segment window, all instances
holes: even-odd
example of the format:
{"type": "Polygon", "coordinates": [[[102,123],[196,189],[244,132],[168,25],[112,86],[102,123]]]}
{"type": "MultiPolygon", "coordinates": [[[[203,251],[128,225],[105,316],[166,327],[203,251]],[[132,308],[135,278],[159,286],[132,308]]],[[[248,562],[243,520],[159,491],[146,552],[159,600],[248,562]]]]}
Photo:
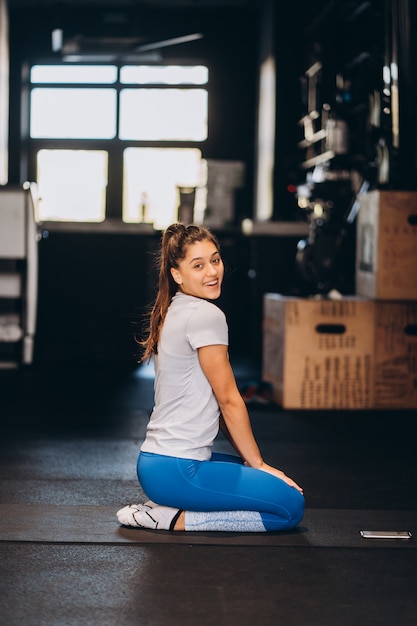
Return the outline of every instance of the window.
{"type": "Polygon", "coordinates": [[[179,202],[179,188],[185,186],[195,189],[195,216],[203,215],[206,194],[207,168],[202,155],[202,147],[208,135],[208,69],[203,66],[132,66],[63,64],[59,65],[33,65],[30,76],[30,149],[35,163],[40,199],[39,216],[42,221],[67,221],[100,222],[109,217],[117,217],[126,223],[151,222],[157,228],[163,228],[176,219],[179,202]]]}
{"type": "Polygon", "coordinates": [[[114,138],[116,131],[116,90],[106,89],[101,90],[66,88],[62,89],[34,88],[31,93],[31,114],[30,125],[32,138],[54,138],[103,139],[114,138]]]}
{"type": "Polygon", "coordinates": [[[207,94],[205,90],[155,89],[125,89],[120,92],[120,118],[119,135],[121,139],[148,140],[203,141],[207,136],[207,121],[206,117],[207,103],[207,94]]]}
{"type": "Polygon", "coordinates": [[[40,199],[39,220],[102,222],[105,218],[107,173],[108,165],[107,152],[103,151],[41,149],[37,155],[38,187],[40,199]]]}
{"type": "Polygon", "coordinates": [[[158,228],[163,228],[177,219],[177,211],[180,201],[178,187],[184,187],[197,188],[198,192],[195,197],[194,214],[197,220],[202,221],[205,205],[205,186],[200,184],[207,178],[200,150],[193,148],[127,148],[124,152],[124,210],[123,219],[127,222],[151,222],[158,228]]]}

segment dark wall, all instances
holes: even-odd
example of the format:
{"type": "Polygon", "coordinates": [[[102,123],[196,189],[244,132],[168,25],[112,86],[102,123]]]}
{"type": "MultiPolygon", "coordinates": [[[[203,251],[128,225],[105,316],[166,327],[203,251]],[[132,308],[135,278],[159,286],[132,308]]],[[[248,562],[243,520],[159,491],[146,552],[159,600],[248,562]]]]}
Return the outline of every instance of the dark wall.
{"type": "Polygon", "coordinates": [[[140,329],[147,306],[153,298],[152,288],[155,283],[153,273],[154,252],[159,242],[157,237],[134,235],[71,233],[56,232],[44,237],[39,243],[39,279],[38,324],[35,359],[39,363],[87,363],[112,361],[127,365],[137,362],[138,346],[134,339],[136,332],[140,329]]]}
{"type": "MultiPolygon", "coordinates": [[[[144,317],[154,297],[157,280],[155,268],[155,255],[159,245],[159,235],[131,234],[101,234],[51,232],[40,241],[38,328],[36,342],[35,361],[40,364],[65,364],[116,363],[122,366],[135,366],[140,351],[134,337],[144,329],[144,317]]],[[[295,284],[294,265],[297,237],[248,237],[236,232],[217,232],[225,265],[225,275],[222,294],[217,303],[225,313],[229,322],[231,355],[249,358],[255,366],[260,365],[262,340],[262,305],[264,292],[293,293],[295,284]]]]}

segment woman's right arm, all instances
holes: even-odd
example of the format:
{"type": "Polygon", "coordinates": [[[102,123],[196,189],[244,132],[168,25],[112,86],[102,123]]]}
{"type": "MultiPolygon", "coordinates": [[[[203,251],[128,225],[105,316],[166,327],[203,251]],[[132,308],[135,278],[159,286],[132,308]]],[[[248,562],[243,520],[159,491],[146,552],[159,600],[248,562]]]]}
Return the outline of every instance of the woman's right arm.
{"type": "Polygon", "coordinates": [[[255,439],[252,429],[246,405],[238,389],[228,356],[228,348],[224,345],[201,346],[198,350],[199,361],[204,373],[209,381],[218,402],[225,426],[232,444],[241,456],[247,465],[265,471],[278,477],[291,486],[302,492],[301,488],[283,472],[265,463],[255,439]]]}

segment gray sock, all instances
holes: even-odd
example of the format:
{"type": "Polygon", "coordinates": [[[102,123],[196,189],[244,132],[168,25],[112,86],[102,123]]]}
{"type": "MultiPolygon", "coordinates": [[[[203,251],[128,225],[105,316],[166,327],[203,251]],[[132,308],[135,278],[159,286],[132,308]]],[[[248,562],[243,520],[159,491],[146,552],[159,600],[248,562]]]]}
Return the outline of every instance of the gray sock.
{"type": "Polygon", "coordinates": [[[201,512],[185,511],[185,531],[218,531],[241,532],[266,532],[260,513],[255,511],[231,511],[201,512]]]}

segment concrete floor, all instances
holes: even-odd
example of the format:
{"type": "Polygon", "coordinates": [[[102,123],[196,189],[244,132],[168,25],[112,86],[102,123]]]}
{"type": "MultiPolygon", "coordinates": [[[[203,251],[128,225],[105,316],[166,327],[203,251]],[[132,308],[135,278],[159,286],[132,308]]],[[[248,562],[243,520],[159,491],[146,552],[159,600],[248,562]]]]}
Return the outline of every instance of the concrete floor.
{"type": "MultiPolygon", "coordinates": [[[[159,626],[235,626],[275,626],[281,623],[291,626],[412,626],[417,623],[417,554],[415,542],[361,544],[357,534],[361,523],[402,524],[417,536],[417,472],[413,429],[416,411],[388,412],[287,412],[275,406],[250,408],[255,433],[265,457],[285,470],[304,486],[307,506],[304,541],[295,535],[230,544],[219,535],[203,544],[185,536],[178,544],[164,538],[157,542],[127,535],[122,541],[113,511],[142,495],[135,476],[136,457],[152,405],[152,379],[147,368],[122,372],[119,367],[79,368],[58,366],[23,372],[0,372],[0,416],[3,435],[0,444],[0,623],[9,626],[127,626],[136,625],[159,626]]],[[[219,450],[227,445],[219,439],[219,450]]]]}

